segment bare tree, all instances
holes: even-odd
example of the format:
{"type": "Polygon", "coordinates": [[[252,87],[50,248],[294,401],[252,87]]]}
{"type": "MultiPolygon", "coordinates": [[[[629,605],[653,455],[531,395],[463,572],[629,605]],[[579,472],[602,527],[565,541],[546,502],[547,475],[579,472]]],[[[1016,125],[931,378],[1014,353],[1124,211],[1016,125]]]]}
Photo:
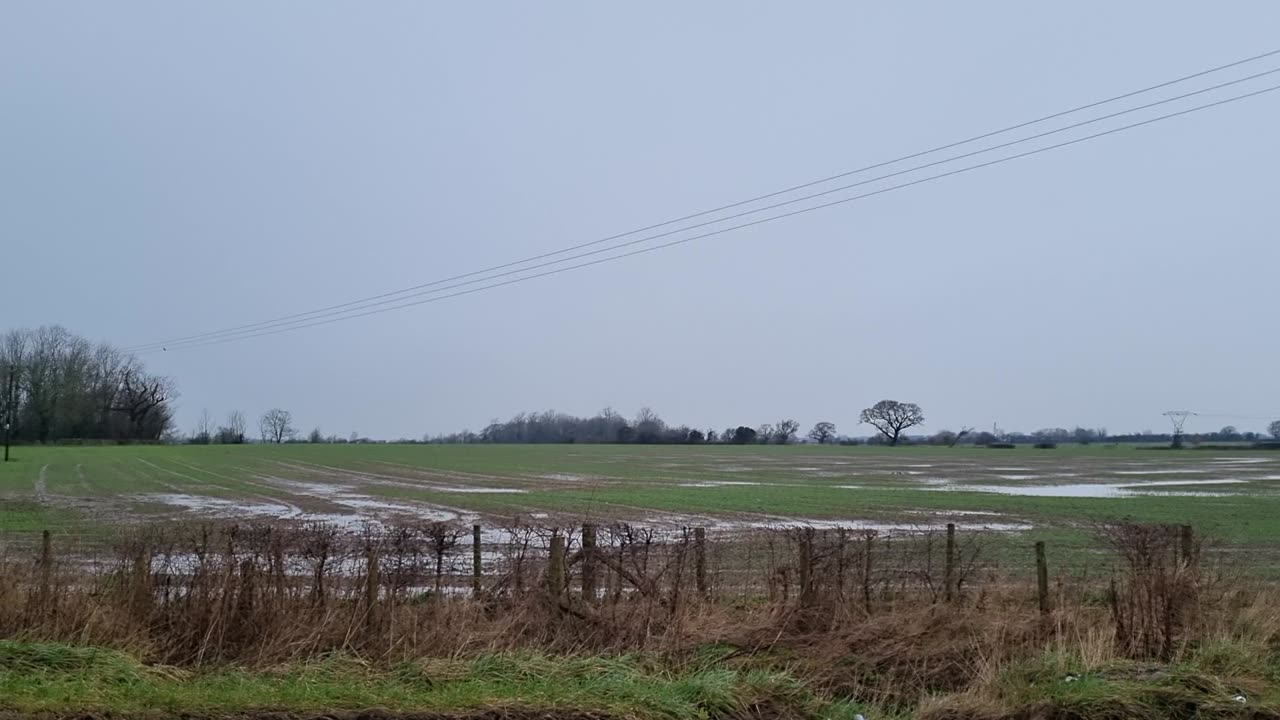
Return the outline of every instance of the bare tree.
{"type": "Polygon", "coordinates": [[[130,367],[123,372],[115,404],[111,409],[127,416],[131,437],[161,437],[171,421],[170,403],[177,397],[176,387],[171,378],[147,375],[139,369],[130,367]]]}
{"type": "Polygon", "coordinates": [[[197,421],[196,427],[191,440],[196,444],[210,444],[213,433],[213,425],[211,417],[207,409],[202,409],[201,413],[197,421]]]}
{"type": "Polygon", "coordinates": [[[768,444],[774,436],[774,427],[770,424],[766,423],[763,424],[757,429],[755,438],[757,442],[764,444],[768,444]]]}
{"type": "Polygon", "coordinates": [[[815,424],[808,434],[809,439],[820,444],[825,444],[833,441],[836,435],[836,427],[834,423],[826,421],[822,421],[815,424]]]}
{"type": "Polygon", "coordinates": [[[322,443],[325,441],[320,428],[316,427],[311,432],[308,437],[308,442],[315,444],[322,443]]]}
{"type": "Polygon", "coordinates": [[[892,400],[882,400],[873,406],[862,411],[860,417],[860,422],[872,425],[882,434],[891,446],[897,444],[903,431],[923,423],[925,418],[921,409],[916,403],[903,403],[892,400]]]}
{"type": "Polygon", "coordinates": [[[780,422],[774,426],[774,441],[778,444],[789,444],[794,438],[799,428],[799,423],[792,419],[787,419],[780,422]]]}
{"type": "Polygon", "coordinates": [[[1273,422],[1268,426],[1268,430],[1271,435],[1278,440],[1280,440],[1280,420],[1278,420],[1273,422]]]}
{"type": "Polygon", "coordinates": [[[288,411],[276,408],[265,413],[260,420],[260,427],[261,435],[264,441],[279,444],[296,437],[297,431],[292,425],[292,416],[288,411]]]}
{"type": "Polygon", "coordinates": [[[958,433],[945,429],[936,433],[928,439],[928,443],[932,445],[943,445],[949,447],[953,447],[958,441],[958,433]]]}
{"type": "Polygon", "coordinates": [[[654,443],[660,441],[666,428],[665,424],[655,411],[648,407],[643,407],[637,414],[635,420],[635,440],[640,443],[654,443]]]}
{"type": "Polygon", "coordinates": [[[246,422],[243,415],[240,411],[236,410],[229,413],[226,424],[218,428],[216,437],[218,442],[222,444],[240,444],[244,443],[247,430],[246,422]]]}

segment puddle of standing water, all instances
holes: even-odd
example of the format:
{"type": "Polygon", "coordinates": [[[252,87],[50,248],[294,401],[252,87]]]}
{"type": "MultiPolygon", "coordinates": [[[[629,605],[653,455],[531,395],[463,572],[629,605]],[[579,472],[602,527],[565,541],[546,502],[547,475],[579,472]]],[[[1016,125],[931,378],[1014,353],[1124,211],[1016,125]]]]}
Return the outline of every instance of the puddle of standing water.
{"type": "MultiPolygon", "coordinates": [[[[712,529],[723,530],[764,529],[798,527],[810,527],[817,529],[873,530],[882,532],[938,530],[944,528],[946,524],[932,523],[911,523],[858,520],[837,520],[783,517],[779,516],[756,521],[723,521],[716,524],[712,529]]],[[[1031,525],[1025,523],[1003,522],[986,523],[974,522],[972,523],[955,523],[959,530],[984,530],[1002,532],[1018,532],[1032,529],[1031,525]]]]}
{"type": "MultiPolygon", "coordinates": [[[[458,513],[448,509],[434,506],[384,500],[353,491],[344,486],[273,479],[272,480],[287,487],[295,493],[318,496],[329,502],[356,510],[380,510],[403,514],[434,521],[449,521],[459,518],[458,513]]],[[[357,515],[350,515],[339,514],[332,517],[346,517],[353,518],[357,521],[365,519],[357,515]]],[[[313,519],[320,514],[314,514],[307,519],[313,519]]]]}
{"type": "Polygon", "coordinates": [[[170,493],[149,495],[145,497],[170,505],[181,507],[189,510],[224,516],[232,515],[261,517],[266,516],[280,518],[296,518],[303,515],[298,508],[284,504],[235,501],[212,497],[184,494],[170,493]]]}
{"type": "Polygon", "coordinates": [[[908,510],[907,513],[915,515],[934,515],[957,516],[1001,516],[1002,514],[989,511],[973,510],[948,510],[944,511],[922,510],[908,510]]]}
{"type": "Polygon", "coordinates": [[[265,478],[273,483],[284,486],[297,495],[311,495],[344,508],[349,508],[354,512],[306,512],[296,506],[282,503],[243,501],[184,494],[156,494],[143,497],[217,518],[228,519],[262,518],[306,522],[321,522],[349,529],[359,527],[367,523],[378,524],[390,514],[402,515],[429,521],[451,521],[460,519],[460,513],[444,508],[432,505],[390,501],[355,492],[344,486],[321,483],[310,483],[270,478],[265,478]]]}
{"type": "Polygon", "coordinates": [[[1192,480],[1139,483],[1101,483],[1024,486],[974,485],[958,485],[952,484],[927,488],[936,491],[963,491],[1037,497],[1086,498],[1104,498],[1158,496],[1187,496],[1202,497],[1225,496],[1231,493],[1181,492],[1162,491],[1161,488],[1172,486],[1188,486],[1241,484],[1247,481],[1230,479],[1226,480],[1192,480]]]}

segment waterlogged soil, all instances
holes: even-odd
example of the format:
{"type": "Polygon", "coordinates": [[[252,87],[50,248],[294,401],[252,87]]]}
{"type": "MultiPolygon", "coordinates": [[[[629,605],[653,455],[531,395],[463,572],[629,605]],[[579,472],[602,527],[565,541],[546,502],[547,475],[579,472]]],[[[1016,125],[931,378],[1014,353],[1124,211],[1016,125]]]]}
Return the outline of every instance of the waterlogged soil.
{"type": "Polygon", "coordinates": [[[823,448],[702,447],[374,446],[253,448],[180,448],[44,451],[0,498],[30,499],[43,507],[69,509],[92,518],[322,522],[349,528],[414,521],[446,521],[494,527],[624,522],[667,529],[701,525],[716,533],[799,525],[875,530],[933,529],[954,521],[963,528],[1017,532],[1039,525],[1074,527],[1084,518],[1107,515],[1112,502],[1123,502],[1126,515],[1139,503],[1162,507],[1151,514],[1183,521],[1211,508],[1258,496],[1257,512],[1280,502],[1280,453],[1157,453],[1110,447],[1076,451],[823,448]],[[941,490],[966,494],[950,501],[941,490]],[[1074,501],[1060,506],[1045,503],[1057,499],[1074,501]]]}
{"type": "MultiPolygon", "coordinates": [[[[509,539],[504,531],[493,529],[491,516],[419,500],[393,500],[371,494],[379,487],[408,488],[463,495],[520,495],[529,491],[524,487],[471,484],[440,485],[440,480],[493,482],[497,479],[488,475],[429,472],[382,464],[378,472],[344,471],[337,467],[296,462],[278,462],[278,475],[248,474],[265,489],[275,489],[291,498],[292,502],[265,497],[237,500],[189,493],[167,492],[137,496],[141,502],[171,506],[199,516],[221,519],[273,519],[298,523],[322,522],[349,529],[404,520],[476,523],[485,526],[485,542],[502,542],[509,539]]],[[[931,530],[941,528],[947,520],[957,520],[944,513],[932,519],[916,514],[896,522],[855,518],[812,518],[765,514],[730,514],[686,515],[675,513],[648,514],[632,521],[677,533],[680,527],[700,526],[718,534],[788,526],[887,531],[931,530]]],[[[1031,525],[993,514],[974,513],[955,524],[961,529],[1015,532],[1031,529],[1031,525]]],[[[671,483],[675,487],[713,489],[727,487],[821,487],[805,483],[720,479],[671,483]]],[[[543,483],[581,483],[588,479],[581,475],[545,474],[535,478],[543,483]]],[[[893,472],[915,479],[933,464],[906,464],[907,469],[893,472]]],[[[544,523],[558,519],[552,513],[531,510],[524,515],[529,522],[544,523]]],[[[789,470],[822,477],[840,475],[815,466],[803,466],[789,470]]],[[[855,489],[859,486],[834,486],[855,489]]]]}
{"type": "MultiPolygon", "coordinates": [[[[952,484],[929,488],[933,490],[978,492],[1034,497],[1084,498],[1102,498],[1159,496],[1224,497],[1233,494],[1226,492],[1212,492],[1214,487],[1246,484],[1245,480],[1233,479],[1207,479],[1203,480],[1175,480],[1117,483],[1075,483],[1040,485],[960,485],[952,484]],[[1210,491],[1190,491],[1164,490],[1165,487],[1208,486],[1210,491]]],[[[1008,479],[1024,479],[1007,475],[1000,477],[1008,479]]]]}

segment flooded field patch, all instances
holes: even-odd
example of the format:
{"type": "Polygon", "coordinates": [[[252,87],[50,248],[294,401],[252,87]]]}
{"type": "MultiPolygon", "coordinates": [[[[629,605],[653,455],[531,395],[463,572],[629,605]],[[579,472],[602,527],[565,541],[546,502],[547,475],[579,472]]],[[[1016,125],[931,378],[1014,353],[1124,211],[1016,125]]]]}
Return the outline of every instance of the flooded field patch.
{"type": "MultiPolygon", "coordinates": [[[[1195,480],[1142,483],[1087,483],[1032,485],[991,485],[947,484],[929,489],[940,491],[978,492],[1029,497],[1096,498],[1139,497],[1146,495],[1176,496],[1173,491],[1164,491],[1163,488],[1174,486],[1212,486],[1242,484],[1243,480],[1224,479],[1220,480],[1195,480]]],[[[1190,496],[1214,496],[1209,493],[1178,493],[1190,496]]],[[[1229,493],[1221,493],[1216,496],[1224,496],[1229,493]]]]}

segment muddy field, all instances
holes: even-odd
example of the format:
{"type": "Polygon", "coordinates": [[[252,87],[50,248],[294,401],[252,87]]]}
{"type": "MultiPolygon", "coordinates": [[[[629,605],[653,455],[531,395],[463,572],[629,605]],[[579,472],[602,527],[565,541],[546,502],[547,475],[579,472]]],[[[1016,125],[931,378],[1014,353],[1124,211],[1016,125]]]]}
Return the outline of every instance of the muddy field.
{"type": "Polygon", "coordinates": [[[620,521],[667,526],[700,525],[718,531],[795,524],[881,529],[936,526],[951,521],[966,529],[986,528],[1008,532],[1069,532],[1107,516],[1196,525],[1226,542],[1270,547],[1280,526],[1280,454],[1262,452],[1168,451],[1115,447],[996,450],[992,449],[797,447],[288,445],[216,447],[20,448],[17,462],[0,469],[0,527],[13,532],[52,525],[80,527],[155,519],[240,519],[322,521],[353,529],[371,521],[449,520],[495,527],[516,520],[546,524],[620,521]]]}

